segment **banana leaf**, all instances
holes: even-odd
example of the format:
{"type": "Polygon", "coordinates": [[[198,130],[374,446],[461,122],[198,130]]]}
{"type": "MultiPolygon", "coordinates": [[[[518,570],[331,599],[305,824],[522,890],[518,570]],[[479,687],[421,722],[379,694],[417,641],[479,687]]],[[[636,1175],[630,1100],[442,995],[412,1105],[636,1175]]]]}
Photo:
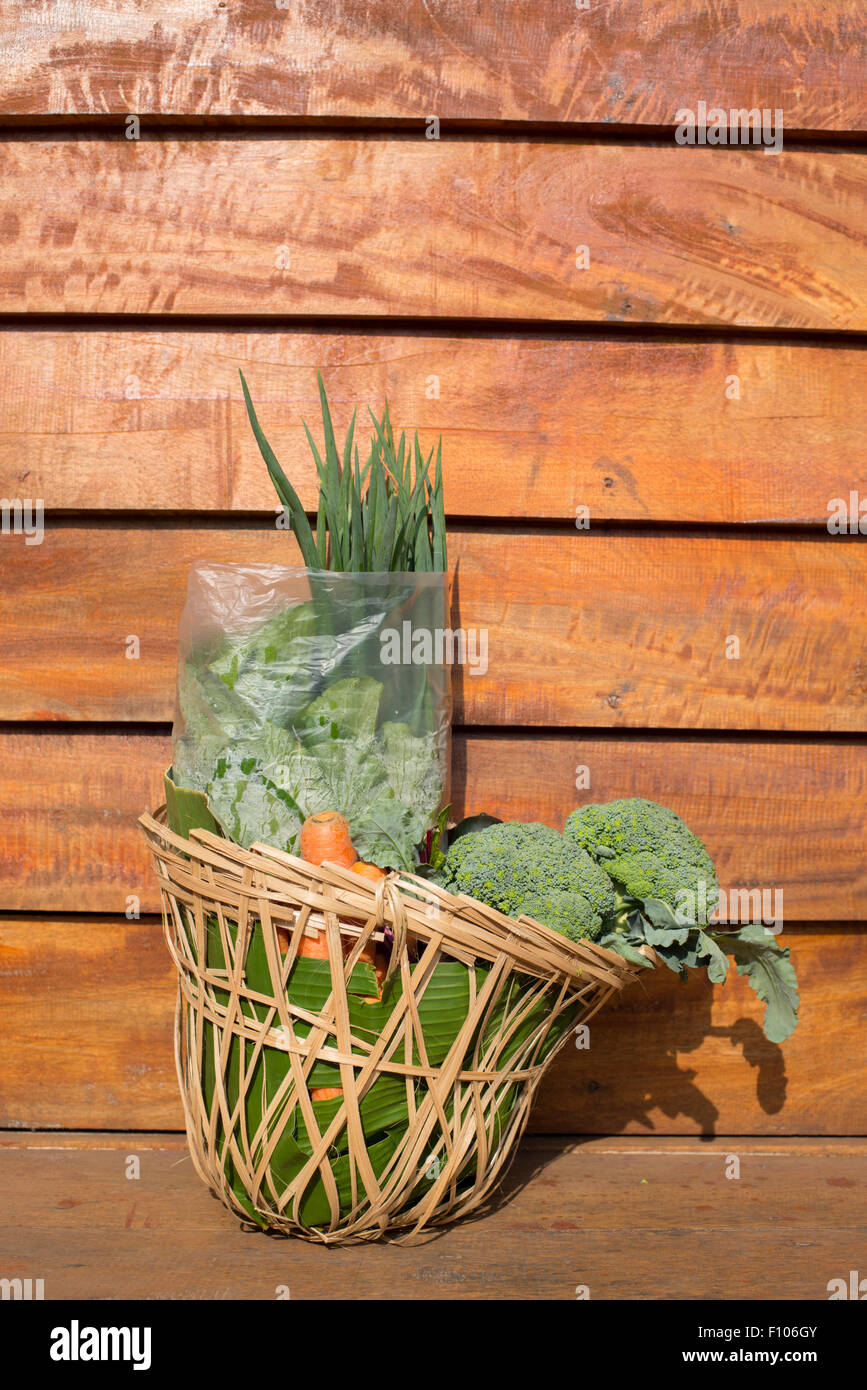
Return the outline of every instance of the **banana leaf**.
{"type": "MultiPolygon", "coordinates": [[[[382,1075],[374,1081],[360,1103],[359,1112],[363,1130],[367,1139],[374,1140],[395,1126],[405,1127],[408,1119],[406,1084],[401,1077],[382,1075]]],[[[342,1107],[342,1097],[326,1101],[313,1102],[313,1110],[320,1133],[325,1131],[342,1107]]],[[[303,1117],[297,1108],[294,1113],[295,1119],[295,1138],[306,1154],[312,1153],[312,1144],[303,1117]]],[[[334,1147],[337,1152],[345,1152],[348,1146],[348,1133],[345,1128],[337,1137],[334,1147]]]]}
{"type": "Polygon", "coordinates": [[[205,829],[216,835],[223,836],[223,830],[210,808],[208,798],[205,793],[182,787],[175,783],[173,769],[169,768],[164,775],[164,786],[169,829],[187,839],[192,829],[205,829]]]}
{"type": "MultiPolygon", "coordinates": [[[[325,1226],[331,1222],[331,1210],[322,1180],[318,1178],[306,1190],[300,1206],[300,1216],[302,1224],[309,1227],[325,1226]]],[[[352,1206],[352,1193],[351,1180],[352,1162],[347,1154],[331,1160],[330,1166],[336,1183],[341,1215],[346,1213],[352,1206]]],[[[394,1131],[367,1148],[368,1157],[375,1175],[380,1177],[399,1144],[401,1135],[399,1131],[394,1131]]],[[[359,1175],[357,1179],[357,1197],[362,1198],[365,1191],[359,1175]]]]}
{"type": "MultiPolygon", "coordinates": [[[[233,1125],[236,1144],[245,1130],[249,1146],[290,1071],[290,1057],[282,1048],[261,1047],[254,1063],[256,1044],[233,1037],[224,1069],[224,1084],[231,1113],[239,1101],[242,1063],[245,1071],[246,1104],[233,1125]]],[[[469,968],[459,962],[440,962],[433,970],[417,1007],[429,1065],[436,1067],[443,1063],[467,1018],[472,993],[469,968]]],[[[374,1172],[380,1176],[403,1139],[408,1119],[406,1078],[384,1074],[373,1082],[358,1106],[374,1172]]],[[[287,1100],[269,1119],[267,1134],[280,1130],[259,1201],[276,1202],[305,1165],[314,1146],[299,1108],[287,1100]]],[[[388,1021],[403,991],[399,976],[393,977],[380,1001],[367,1002],[378,990],[371,965],[361,962],[352,971],[347,990],[352,1033],[373,1044],[388,1021]]],[[[332,991],[329,961],[304,958],[295,961],[288,983],[289,998],[311,1014],[322,1011],[332,991]]],[[[481,1026],[480,1057],[497,1033],[506,1010],[520,1008],[521,999],[539,987],[536,981],[517,977],[481,1026]]],[[[260,923],[250,933],[244,974],[250,988],[267,996],[274,992],[260,923]]],[[[518,1082],[503,1086],[488,1123],[488,1147],[494,1151],[502,1141],[522,1090],[518,1082]]],[[[343,1213],[351,1207],[352,1193],[347,1131],[345,1127],[336,1138],[329,1160],[343,1213]]],[[[499,1065],[513,1056],[551,1010],[549,998],[539,997],[496,1056],[499,1065]]],[[[220,1123],[215,1147],[236,1200],[252,1221],[266,1225],[253,1206],[227,1149],[229,1138],[220,1123]]],[[[201,1085],[208,1112],[214,1103],[219,1052],[219,1030],[205,1022],[201,1085]]],[[[314,1174],[301,1202],[301,1220],[306,1226],[328,1225],[332,1215],[322,1179],[314,1174]]],[[[207,920],[206,952],[208,969],[219,971],[227,968],[218,921],[214,916],[207,920]]],[[[338,1066],[317,1061],[307,1078],[310,1088],[343,1084],[338,1066]]],[[[324,1133],[344,1103],[340,1098],[312,1103],[320,1134],[324,1133]]],[[[407,1204],[417,1201],[436,1179],[439,1167],[432,1161],[429,1172],[423,1165],[407,1204]]],[[[558,1019],[544,1048],[546,1054],[571,1024],[575,1010],[568,1010],[558,1019]]],[[[430,1134],[427,1154],[445,1156],[439,1123],[430,1134]]],[[[243,1012],[262,1021],[269,1011],[266,1006],[243,1001],[243,1012]]],[[[468,1157],[461,1181],[472,1182],[475,1172],[475,1157],[468,1157]]],[[[475,968],[475,994],[483,988],[488,969],[475,968]]],[[[447,1123],[452,1120],[455,1100],[451,1094],[444,1107],[447,1123]]],[[[416,1081],[416,1104],[422,1104],[427,1086],[416,1081]]],[[[307,1037],[309,1024],[295,1024],[298,1037],[307,1037]]],[[[476,1043],[470,1043],[464,1063],[471,1066],[476,1043]]],[[[225,1005],[228,992],[216,987],[213,993],[225,1005]]],[[[421,1063],[419,1047],[413,1044],[412,1062],[421,1063]]],[[[263,1139],[252,1154],[255,1164],[261,1157],[263,1139]]],[[[237,928],[228,922],[229,936],[234,944],[237,928]]],[[[395,1058],[404,1059],[402,1043],[395,1058]]]]}
{"type": "MultiPolygon", "coordinates": [[[[434,968],[417,1006],[428,1062],[435,1067],[444,1062],[466,1020],[470,1007],[471,992],[468,968],[459,962],[440,962],[434,968]]],[[[380,1035],[403,992],[399,977],[394,976],[380,1001],[371,1003],[356,999],[349,999],[349,1012],[353,1028],[361,1036],[372,1040],[380,1035]]],[[[475,967],[476,995],[481,991],[488,972],[486,967],[475,967]]],[[[411,1060],[413,1065],[421,1065],[420,1049],[414,1041],[411,1060]]],[[[415,972],[417,966],[411,966],[411,973],[415,972]]]]}
{"type": "MultiPolygon", "coordinates": [[[[551,990],[540,996],[525,1013],[522,1004],[523,997],[533,994],[538,988],[538,982],[529,977],[515,976],[489,1016],[483,1031],[480,1055],[486,1056],[507,1014],[523,1015],[520,1023],[507,1029],[507,1040],[496,1053],[495,1063],[501,1065],[515,1057],[523,1045],[548,1018],[552,1010],[556,997],[551,990]]],[[[580,1016],[581,1004],[577,1002],[563,1010],[551,1025],[543,1044],[533,1052],[534,1062],[541,1062],[548,1056],[556,1045],[575,1024],[580,1016]]]]}

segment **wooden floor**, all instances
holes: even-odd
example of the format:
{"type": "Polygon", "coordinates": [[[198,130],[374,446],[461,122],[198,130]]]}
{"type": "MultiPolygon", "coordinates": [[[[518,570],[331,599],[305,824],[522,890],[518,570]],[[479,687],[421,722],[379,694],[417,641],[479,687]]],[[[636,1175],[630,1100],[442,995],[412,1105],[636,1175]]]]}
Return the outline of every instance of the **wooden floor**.
{"type": "Polygon", "coordinates": [[[246,1232],[206,1191],[194,1172],[181,1135],[11,1133],[0,1134],[0,1278],[43,1278],[45,1299],[273,1299],[286,1287],[292,1299],[573,1299],[582,1285],[593,1299],[827,1299],[827,1282],[865,1267],[867,1227],[867,1139],[708,1140],[675,1138],[525,1139],[498,1204],[484,1217],[458,1224],[421,1245],[328,1249],[246,1232]],[[140,1158],[140,1179],[124,1176],[130,1155],[140,1158]],[[732,1155],[739,1160],[740,1177],[726,1177],[732,1155]]]}

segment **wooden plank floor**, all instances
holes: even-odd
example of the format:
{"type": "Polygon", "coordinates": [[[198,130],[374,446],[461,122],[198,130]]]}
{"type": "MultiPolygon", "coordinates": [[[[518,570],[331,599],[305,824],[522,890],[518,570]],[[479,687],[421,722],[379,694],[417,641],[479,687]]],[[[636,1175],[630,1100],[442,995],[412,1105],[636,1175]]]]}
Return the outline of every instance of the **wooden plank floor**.
{"type": "Polygon", "coordinates": [[[828,1281],[863,1267],[867,1229],[867,1139],[572,1139],[535,1137],[524,1141],[498,1204],[481,1218],[463,1222],[421,1245],[327,1249],[245,1232],[207,1192],[192,1168],[182,1135],[23,1133],[0,1134],[0,1278],[43,1278],[46,1299],[273,1299],[286,1287],[292,1299],[575,1299],[578,1286],[586,1286],[592,1299],[826,1300],[828,1281]],[[129,1155],[140,1157],[140,1179],[124,1176],[129,1155]],[[740,1178],[725,1176],[732,1154],[740,1160],[740,1178]]]}

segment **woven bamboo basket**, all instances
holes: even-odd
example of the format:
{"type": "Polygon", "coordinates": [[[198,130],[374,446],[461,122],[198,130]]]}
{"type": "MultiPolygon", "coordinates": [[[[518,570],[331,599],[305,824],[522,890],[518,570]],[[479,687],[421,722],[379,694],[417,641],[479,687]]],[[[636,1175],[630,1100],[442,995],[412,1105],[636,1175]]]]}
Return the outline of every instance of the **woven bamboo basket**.
{"type": "Polygon", "coordinates": [[[316,867],[264,844],[245,849],[200,829],[184,839],[168,829],[164,809],[141,818],[161,887],[166,941],[179,975],[174,1049],[193,1164],[207,1185],[245,1224],[332,1245],[389,1237],[405,1239],[479,1208],[502,1177],[523,1132],[539,1081],[559,1048],[637,973],[636,967],[590,942],[575,943],[527,918],[516,920],[408,874],[393,873],[377,885],[335,866],[316,867]],[[372,939],[391,953],[379,1001],[372,969],[359,958],[372,939]],[[303,932],[325,932],[328,960],[297,956],[303,932]],[[331,1100],[314,1099],[325,1085],[341,1089],[331,1100]]]}

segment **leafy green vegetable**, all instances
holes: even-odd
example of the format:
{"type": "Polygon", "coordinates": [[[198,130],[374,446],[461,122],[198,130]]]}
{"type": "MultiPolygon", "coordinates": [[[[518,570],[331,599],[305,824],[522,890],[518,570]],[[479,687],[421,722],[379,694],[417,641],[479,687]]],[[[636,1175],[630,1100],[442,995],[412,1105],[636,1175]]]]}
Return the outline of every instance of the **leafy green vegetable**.
{"type": "Polygon", "coordinates": [[[427,860],[418,866],[417,874],[431,876],[435,874],[441,869],[445,859],[445,853],[443,847],[443,842],[446,831],[450,809],[450,805],[446,805],[440,811],[434,826],[428,833],[427,860]]]}
{"type": "Polygon", "coordinates": [[[712,984],[724,984],[728,970],[727,954],[735,960],[738,974],[744,976],[766,1006],[763,1028],[770,1042],[780,1043],[790,1036],[796,1026],[799,1001],[796,976],[788,948],[781,947],[768,929],[761,924],[749,924],[734,930],[716,930],[691,926],[674,931],[658,927],[641,911],[632,910],[622,921],[608,927],[599,938],[599,944],[618,953],[633,964],[648,964],[638,948],[649,944],[667,967],[684,977],[688,968],[705,967],[712,984]]]}
{"type": "Polygon", "coordinates": [[[727,975],[728,965],[725,953],[720,947],[718,943],[719,938],[700,930],[697,934],[701,960],[707,960],[707,971],[710,982],[714,984],[724,984],[727,975]]]}
{"type": "Polygon", "coordinates": [[[228,709],[234,708],[241,727],[249,723],[249,711],[265,710],[272,722],[287,728],[309,702],[311,694],[311,671],[328,671],[335,641],[322,620],[321,605],[312,600],[283,610],[262,624],[248,637],[227,639],[223,647],[204,669],[197,662],[195,669],[197,674],[208,681],[207,698],[223,717],[228,709]],[[211,676],[217,676],[231,696],[221,695],[214,687],[211,676]]]}
{"type": "Polygon", "coordinates": [[[738,974],[746,977],[760,999],[767,1005],[763,1026],[769,1040],[776,1043],[784,1041],[791,1033],[796,1025],[799,1000],[795,970],[791,963],[789,950],[779,946],[773,934],[765,926],[750,924],[733,933],[721,932],[714,934],[714,941],[735,959],[738,974]]]}
{"type": "Polygon", "coordinates": [[[250,422],[259,448],[278,496],[289,517],[306,565],[311,568],[322,567],[319,563],[317,550],[305,511],[294,489],[285,476],[259,424],[244,376],[240,373],[243,392],[250,422]]]}
{"type": "Polygon", "coordinates": [[[653,961],[640,950],[641,937],[636,933],[629,933],[623,928],[617,927],[603,931],[597,939],[600,946],[619,954],[629,963],[649,969],[653,968],[653,961]]]}
{"type": "Polygon", "coordinates": [[[415,868],[419,846],[435,822],[445,788],[450,696],[446,664],[394,653],[394,635],[419,630],[429,635],[446,628],[446,549],[440,452],[431,479],[432,450],[425,461],[417,437],[410,449],[404,434],[396,445],[387,404],[381,420],[371,414],[374,429],[367,461],[361,466],[353,419],[341,452],[338,447],[321,373],[318,378],[324,437],[322,450],[305,424],[321,487],[315,531],[261,428],[243,374],[241,380],[250,423],[271,478],[298,541],[307,570],[299,578],[297,600],[273,611],[287,572],[271,567],[202,566],[184,629],[172,758],[177,786],[207,799],[208,810],[228,836],[245,846],[262,840],[297,852],[302,820],[318,811],[336,809],[346,816],[357,853],[384,867],[415,868]]]}
{"type": "Polygon", "coordinates": [[[203,779],[209,808],[229,837],[246,847],[260,840],[297,853],[301,826],[307,816],[336,807],[347,818],[354,847],[361,858],[384,866],[414,869],[418,846],[435,820],[443,793],[444,768],[437,734],[415,735],[407,724],[388,721],[377,727],[383,685],[369,677],[352,677],[336,682],[300,709],[288,729],[258,715],[248,732],[235,734],[230,741],[201,734],[191,750],[189,730],[178,751],[188,778],[203,779]]]}

